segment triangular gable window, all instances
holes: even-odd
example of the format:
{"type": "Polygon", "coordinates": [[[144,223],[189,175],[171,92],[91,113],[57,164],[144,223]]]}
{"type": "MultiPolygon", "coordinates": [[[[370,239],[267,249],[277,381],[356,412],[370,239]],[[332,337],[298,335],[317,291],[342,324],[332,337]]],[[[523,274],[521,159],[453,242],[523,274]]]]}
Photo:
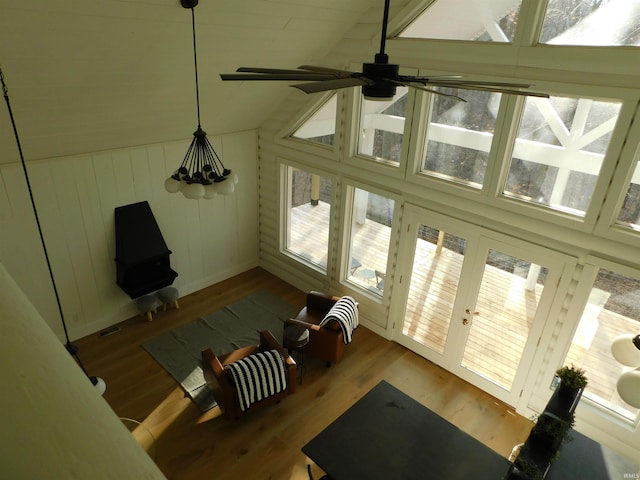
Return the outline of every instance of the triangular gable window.
{"type": "Polygon", "coordinates": [[[522,0],[493,0],[489,2],[485,0],[447,0],[434,2],[414,19],[398,36],[408,38],[415,38],[512,43],[522,0]]]}
{"type": "Polygon", "coordinates": [[[337,96],[335,93],[308,118],[302,124],[291,136],[295,138],[300,139],[319,144],[333,146],[335,139],[336,123],[337,101],[337,96]]]}

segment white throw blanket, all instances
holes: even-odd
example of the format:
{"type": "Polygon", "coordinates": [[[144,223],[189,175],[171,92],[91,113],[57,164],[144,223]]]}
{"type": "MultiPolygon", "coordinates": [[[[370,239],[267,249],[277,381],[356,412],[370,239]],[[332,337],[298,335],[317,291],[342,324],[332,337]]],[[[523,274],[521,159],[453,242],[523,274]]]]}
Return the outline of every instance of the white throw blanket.
{"type": "Polygon", "coordinates": [[[345,344],[351,343],[353,330],[358,327],[358,304],[351,296],[343,296],[337,301],[320,323],[320,327],[332,320],[334,320],[338,322],[342,330],[345,344]]]}
{"type": "Polygon", "coordinates": [[[241,411],[245,411],[254,403],[283,391],[287,388],[287,376],[285,360],[277,349],[253,354],[225,366],[225,370],[229,371],[232,375],[237,389],[241,411]]]}

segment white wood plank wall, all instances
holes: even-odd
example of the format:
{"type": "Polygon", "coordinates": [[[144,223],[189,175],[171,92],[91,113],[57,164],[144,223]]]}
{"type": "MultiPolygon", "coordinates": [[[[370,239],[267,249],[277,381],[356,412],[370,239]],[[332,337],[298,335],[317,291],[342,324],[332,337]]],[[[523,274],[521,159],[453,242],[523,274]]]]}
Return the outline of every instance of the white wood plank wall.
{"type": "Polygon", "coordinates": [[[300,161],[303,157],[305,162],[320,166],[326,162],[325,158],[313,156],[306,152],[293,150],[289,147],[281,145],[278,141],[282,129],[289,125],[291,121],[300,115],[303,108],[310,101],[308,96],[294,92],[280,107],[273,115],[269,122],[263,125],[259,134],[259,149],[260,217],[259,221],[260,235],[260,252],[261,266],[303,290],[329,288],[326,277],[308,269],[301,269],[299,262],[288,258],[280,252],[280,223],[279,162],[300,161]]]}
{"type": "MultiPolygon", "coordinates": [[[[68,157],[28,162],[27,169],[65,317],[72,340],[100,330],[136,314],[135,304],[115,283],[115,244],[114,211],[116,207],[145,200],[149,203],[170,251],[172,268],[179,273],[174,285],[185,295],[258,265],[257,144],[256,130],[210,138],[226,167],[237,172],[240,179],[234,194],[201,201],[187,200],[180,194],[168,194],[163,187],[164,179],[180,165],[191,139],[68,157]]],[[[62,338],[62,328],[21,165],[0,165],[0,260],[56,333],[62,338]]]]}

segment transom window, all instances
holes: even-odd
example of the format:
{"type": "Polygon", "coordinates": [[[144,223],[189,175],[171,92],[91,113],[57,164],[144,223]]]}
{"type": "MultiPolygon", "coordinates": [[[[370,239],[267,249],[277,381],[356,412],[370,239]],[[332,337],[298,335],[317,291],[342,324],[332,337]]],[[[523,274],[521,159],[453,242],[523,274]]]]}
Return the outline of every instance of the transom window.
{"type": "Polygon", "coordinates": [[[481,189],[483,183],[489,155],[491,149],[501,94],[479,91],[445,88],[436,88],[440,92],[464,98],[465,102],[455,98],[442,95],[433,95],[429,123],[426,134],[425,153],[420,173],[436,176],[481,189]]]}
{"type": "Polygon", "coordinates": [[[522,0],[494,0],[490,1],[482,0],[441,0],[433,3],[410,23],[399,35],[400,37],[457,40],[467,40],[489,42],[513,42],[522,0]]]}
{"type": "Polygon", "coordinates": [[[384,161],[395,166],[399,166],[402,149],[402,143],[406,112],[408,87],[398,87],[396,94],[391,101],[377,101],[362,99],[361,105],[358,144],[358,153],[384,161]]]}
{"type": "Polygon", "coordinates": [[[540,37],[540,43],[559,45],[608,46],[640,46],[640,2],[628,0],[549,0],[547,7],[540,37]]]}
{"type": "Polygon", "coordinates": [[[562,97],[553,97],[546,99],[527,97],[512,155],[505,186],[503,191],[504,195],[583,217],[589,205],[620,109],[621,103],[562,97]]]}
{"type": "MultiPolygon", "coordinates": [[[[548,0],[540,32],[539,43],[554,45],[597,46],[640,46],[640,3],[632,0],[548,0]]],[[[477,41],[482,42],[513,42],[517,25],[523,21],[520,17],[521,0],[435,0],[397,36],[412,38],[477,41]]]]}
{"type": "Polygon", "coordinates": [[[636,230],[640,230],[640,159],[636,164],[633,175],[617,220],[617,224],[623,226],[632,228],[636,230]]]}

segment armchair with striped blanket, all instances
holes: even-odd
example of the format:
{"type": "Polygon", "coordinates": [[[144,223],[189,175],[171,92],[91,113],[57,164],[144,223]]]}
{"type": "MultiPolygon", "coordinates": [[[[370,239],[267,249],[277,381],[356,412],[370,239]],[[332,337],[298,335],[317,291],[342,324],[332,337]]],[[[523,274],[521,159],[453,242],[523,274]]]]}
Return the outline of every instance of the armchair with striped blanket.
{"type": "Polygon", "coordinates": [[[358,305],[352,297],[338,297],[315,291],[311,291],[307,295],[306,305],[299,313],[295,319],[289,319],[285,321],[285,325],[299,325],[309,330],[309,342],[305,349],[305,353],[325,361],[329,366],[340,361],[348,345],[352,339],[353,332],[358,325],[358,305]]]}
{"type": "Polygon", "coordinates": [[[225,355],[216,356],[211,349],[202,350],[203,371],[205,379],[224,415],[230,418],[237,418],[262,407],[276,403],[288,395],[295,393],[296,385],[297,368],[294,360],[276,339],[270,331],[261,331],[260,336],[260,344],[241,348],[225,355]]]}

